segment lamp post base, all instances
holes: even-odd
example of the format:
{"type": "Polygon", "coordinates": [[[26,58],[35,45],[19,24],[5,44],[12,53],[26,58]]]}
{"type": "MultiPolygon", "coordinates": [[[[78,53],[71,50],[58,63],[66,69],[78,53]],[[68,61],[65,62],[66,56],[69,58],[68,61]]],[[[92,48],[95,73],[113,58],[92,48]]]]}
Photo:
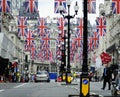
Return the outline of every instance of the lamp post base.
{"type": "Polygon", "coordinates": [[[87,75],[81,75],[80,78],[80,97],[90,97],[89,93],[90,91],[90,77],[87,75]]]}
{"type": "Polygon", "coordinates": [[[71,84],[72,80],[72,76],[70,72],[67,71],[66,74],[66,84],[71,84]]]}

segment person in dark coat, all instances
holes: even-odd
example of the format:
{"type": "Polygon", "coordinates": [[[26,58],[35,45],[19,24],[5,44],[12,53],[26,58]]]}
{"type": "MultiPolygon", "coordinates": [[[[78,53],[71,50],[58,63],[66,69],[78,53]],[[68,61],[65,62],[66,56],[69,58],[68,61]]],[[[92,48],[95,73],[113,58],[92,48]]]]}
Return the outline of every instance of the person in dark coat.
{"type": "Polygon", "coordinates": [[[103,86],[104,87],[100,88],[104,90],[106,86],[106,83],[108,83],[108,90],[112,89],[111,88],[111,82],[112,76],[112,72],[110,67],[106,66],[104,69],[103,76],[103,86]]]}

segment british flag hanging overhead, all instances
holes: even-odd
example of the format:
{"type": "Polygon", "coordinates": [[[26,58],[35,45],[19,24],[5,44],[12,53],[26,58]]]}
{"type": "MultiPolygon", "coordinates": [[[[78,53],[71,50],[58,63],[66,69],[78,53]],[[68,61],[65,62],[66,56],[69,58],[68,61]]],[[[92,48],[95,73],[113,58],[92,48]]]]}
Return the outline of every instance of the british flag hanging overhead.
{"type": "Polygon", "coordinates": [[[75,35],[76,39],[75,37],[76,43],[77,48],[78,47],[82,47],[82,43],[83,39],[80,35],[81,34],[77,33],[75,35]]]}
{"type": "Polygon", "coordinates": [[[54,13],[59,13],[59,7],[61,3],[62,5],[64,9],[63,8],[63,13],[66,13],[66,0],[55,0],[54,3],[54,13]]]}
{"type": "Polygon", "coordinates": [[[92,51],[93,49],[93,38],[92,37],[88,37],[88,51],[92,51]]]}
{"type": "Polygon", "coordinates": [[[40,18],[39,16],[38,21],[38,27],[37,25],[38,31],[38,36],[44,36],[44,35],[47,30],[47,19],[45,18],[40,18]]]}
{"type": "Polygon", "coordinates": [[[0,0],[0,12],[6,13],[11,11],[11,5],[10,7],[11,3],[11,0],[0,0]]]}
{"type": "Polygon", "coordinates": [[[45,60],[49,60],[50,58],[50,33],[51,32],[47,31],[42,38],[43,43],[42,47],[43,45],[44,51],[44,56],[45,54],[44,58],[45,60]]]}
{"type": "Polygon", "coordinates": [[[120,0],[112,0],[112,13],[115,14],[120,14],[120,0]]]}
{"type": "Polygon", "coordinates": [[[106,34],[106,17],[97,17],[96,20],[96,29],[100,36],[105,36],[106,34]]]}
{"type": "Polygon", "coordinates": [[[88,12],[94,14],[96,13],[96,0],[88,0],[88,12]]]}
{"type": "Polygon", "coordinates": [[[77,18],[77,32],[79,33],[80,37],[83,37],[83,18],[77,18]]]}
{"type": "Polygon", "coordinates": [[[32,42],[32,45],[30,51],[31,58],[32,60],[36,60],[37,56],[36,58],[37,52],[36,46],[34,42],[32,42]]]}
{"type": "Polygon", "coordinates": [[[66,23],[65,19],[63,18],[56,18],[58,19],[57,24],[58,28],[60,31],[60,36],[63,37],[64,37],[64,27],[66,23]]]}
{"type": "Polygon", "coordinates": [[[99,44],[99,33],[95,31],[94,33],[93,31],[93,37],[92,35],[93,41],[93,43],[94,49],[98,48],[99,44]]]}
{"type": "Polygon", "coordinates": [[[34,34],[34,32],[30,30],[27,32],[25,43],[25,50],[30,51],[32,46],[33,46],[34,36],[33,32],[34,34]]]}
{"type": "Polygon", "coordinates": [[[25,12],[30,13],[37,13],[38,11],[38,0],[26,0],[24,4],[25,6],[25,12]]]}
{"type": "Polygon", "coordinates": [[[27,35],[27,17],[18,17],[18,37],[22,36],[23,37],[27,35]]]}

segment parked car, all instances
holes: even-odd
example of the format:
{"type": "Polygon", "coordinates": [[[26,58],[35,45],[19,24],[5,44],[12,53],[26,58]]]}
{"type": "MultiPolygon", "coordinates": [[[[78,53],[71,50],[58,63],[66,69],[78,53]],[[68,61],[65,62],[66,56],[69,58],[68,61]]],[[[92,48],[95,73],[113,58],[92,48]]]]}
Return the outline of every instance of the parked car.
{"type": "Polygon", "coordinates": [[[35,82],[39,82],[43,81],[46,82],[50,82],[50,80],[49,73],[46,71],[38,71],[35,76],[35,82]]]}
{"type": "Polygon", "coordinates": [[[116,97],[120,97],[120,73],[119,71],[116,77],[115,81],[112,81],[112,87],[111,92],[112,96],[116,97]]]}

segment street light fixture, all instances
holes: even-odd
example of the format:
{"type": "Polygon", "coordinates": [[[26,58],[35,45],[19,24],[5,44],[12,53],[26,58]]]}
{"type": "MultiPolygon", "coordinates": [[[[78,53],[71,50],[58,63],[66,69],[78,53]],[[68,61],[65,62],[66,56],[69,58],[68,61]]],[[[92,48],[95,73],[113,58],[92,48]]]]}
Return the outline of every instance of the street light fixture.
{"type": "Polygon", "coordinates": [[[59,9],[60,14],[64,17],[63,18],[67,19],[68,21],[68,38],[67,36],[68,40],[68,62],[67,66],[66,70],[67,68],[66,73],[66,83],[71,83],[70,78],[70,72],[71,74],[70,65],[70,19],[74,18],[75,16],[76,15],[77,15],[79,8],[78,3],[77,5],[77,1],[74,7],[75,13],[72,17],[70,14],[70,12],[71,0],[67,0],[66,2],[68,9],[68,14],[66,16],[63,14],[64,6],[63,8],[62,4],[60,4],[59,9]]]}
{"type": "Polygon", "coordinates": [[[82,73],[80,77],[80,97],[89,97],[89,93],[90,89],[89,90],[90,84],[90,82],[88,74],[88,61],[87,63],[88,59],[88,55],[87,51],[88,53],[88,48],[87,44],[88,40],[87,41],[88,37],[88,31],[87,27],[88,29],[87,23],[88,25],[87,21],[88,23],[87,18],[87,10],[88,12],[87,8],[88,4],[87,5],[88,1],[87,3],[88,0],[84,0],[84,12],[83,10],[84,14],[84,18],[83,21],[84,19],[83,23],[84,21],[83,30],[84,30],[83,33],[83,62],[82,69],[82,73]]]}

